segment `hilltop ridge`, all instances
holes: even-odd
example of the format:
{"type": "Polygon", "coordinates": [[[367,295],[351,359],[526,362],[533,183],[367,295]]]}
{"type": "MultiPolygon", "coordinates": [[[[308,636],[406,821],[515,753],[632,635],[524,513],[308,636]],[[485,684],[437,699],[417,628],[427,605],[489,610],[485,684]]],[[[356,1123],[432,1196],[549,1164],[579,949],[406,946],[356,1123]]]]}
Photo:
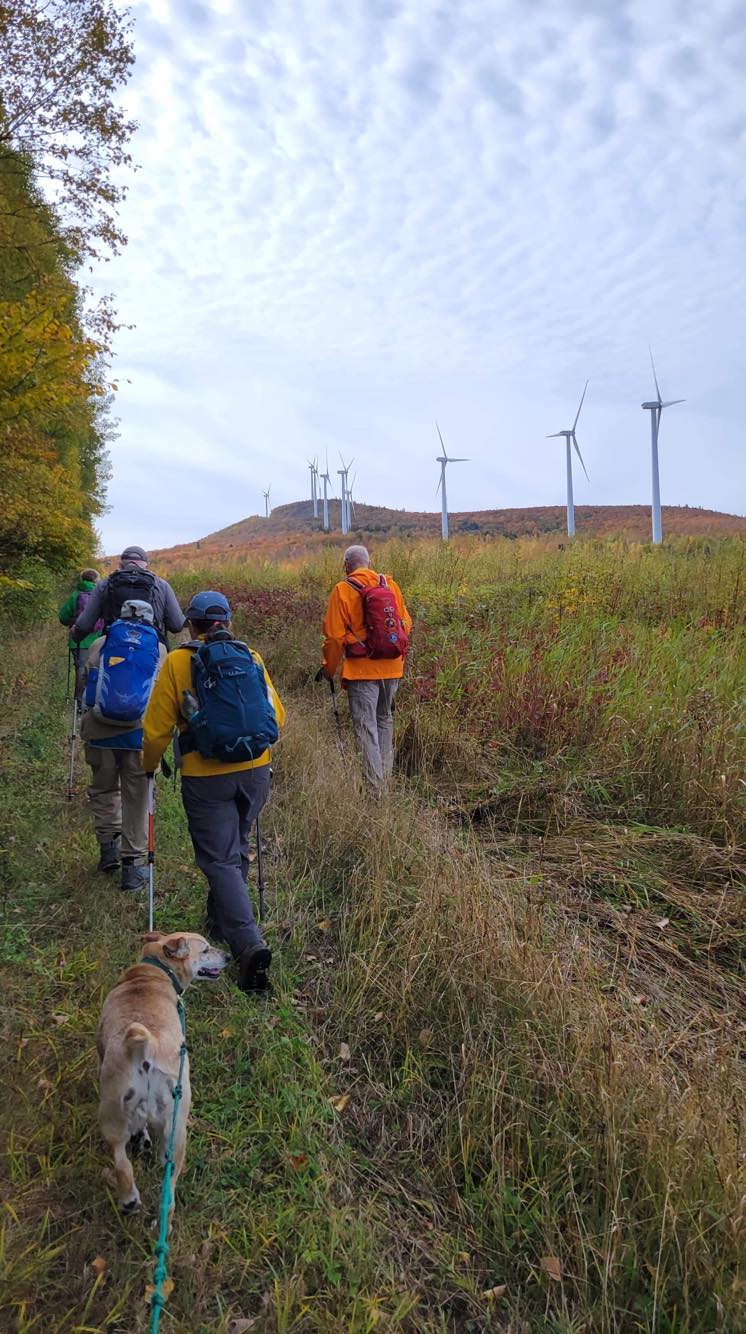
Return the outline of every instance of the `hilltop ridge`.
{"type": "MultiPolygon", "coordinates": [[[[338,500],[329,501],[330,532],[323,533],[319,519],[314,521],[310,499],[277,506],[268,518],[259,515],[249,516],[193,542],[181,544],[154,552],[161,564],[181,564],[190,559],[204,559],[253,552],[269,557],[280,555],[300,555],[326,543],[341,544],[357,537],[363,540],[382,541],[393,538],[437,537],[440,532],[440,513],[420,512],[356,503],[349,539],[340,533],[340,504],[338,500]]],[[[449,517],[451,536],[556,537],[558,541],[566,540],[566,513],[563,505],[452,512],[449,517]]],[[[574,509],[578,537],[620,536],[632,541],[650,540],[650,508],[646,505],[593,506],[580,504],[574,509]]],[[[707,536],[746,535],[746,518],[698,507],[663,506],[664,535],[672,536],[707,536]]]]}

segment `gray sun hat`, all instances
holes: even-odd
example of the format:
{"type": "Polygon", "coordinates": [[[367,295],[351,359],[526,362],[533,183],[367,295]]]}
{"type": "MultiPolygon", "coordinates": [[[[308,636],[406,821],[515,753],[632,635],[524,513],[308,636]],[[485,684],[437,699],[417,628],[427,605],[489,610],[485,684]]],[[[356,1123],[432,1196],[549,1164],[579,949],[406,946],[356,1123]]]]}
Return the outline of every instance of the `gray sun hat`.
{"type": "Polygon", "coordinates": [[[147,601],[136,599],[129,599],[123,602],[120,613],[120,619],[130,619],[142,621],[152,625],[154,621],[154,613],[153,608],[147,601]]]}
{"type": "Polygon", "coordinates": [[[144,561],[147,565],[148,557],[147,552],[141,547],[136,545],[129,545],[122,551],[120,560],[131,560],[144,561]]]}

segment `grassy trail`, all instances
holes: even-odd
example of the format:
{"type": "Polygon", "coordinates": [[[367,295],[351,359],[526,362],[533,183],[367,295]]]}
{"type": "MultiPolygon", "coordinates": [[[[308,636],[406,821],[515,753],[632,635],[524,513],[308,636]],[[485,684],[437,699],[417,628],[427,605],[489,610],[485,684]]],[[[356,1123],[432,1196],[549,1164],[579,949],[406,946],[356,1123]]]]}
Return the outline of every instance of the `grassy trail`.
{"type": "MultiPolygon", "coordinates": [[[[3,769],[2,949],[4,1009],[2,1137],[4,1142],[3,1229],[0,1253],[0,1327],[22,1331],[136,1330],[143,1328],[153,1235],[149,1226],[160,1179],[156,1168],[139,1166],[146,1208],[140,1220],[121,1220],[101,1174],[105,1163],[96,1128],[95,1028],[104,994],[135,955],[138,933],[147,926],[145,907],[92,870],[96,854],[81,788],[73,804],[63,801],[66,709],[58,632],[29,637],[22,650],[30,665],[2,682],[7,734],[12,738],[3,769]]],[[[245,998],[227,981],[190,992],[188,1011],[194,1105],[186,1173],[179,1190],[171,1269],[176,1284],[163,1327],[182,1331],[227,1330],[232,1317],[257,1316],[261,1328],[276,1330],[398,1328],[422,1298],[413,1279],[427,1270],[433,1253],[466,1251],[467,1230],[432,1222],[430,1206],[394,1189],[345,1137],[343,1116],[329,1102],[354,1082],[354,1069],[319,1034],[320,1008],[310,1017],[302,983],[317,972],[319,955],[305,959],[305,979],[297,972],[304,931],[286,888],[281,923],[270,928],[278,954],[275,1001],[265,1006],[245,998]]],[[[190,856],[179,800],[171,787],[159,782],[157,925],[200,929],[204,893],[190,856]]],[[[270,834],[268,877],[273,886],[284,882],[275,842],[270,834]]],[[[467,1275],[452,1286],[476,1290],[467,1275]]],[[[435,1312],[427,1327],[443,1326],[435,1312]]]]}
{"type": "MultiPolygon", "coordinates": [[[[734,969],[737,928],[730,925],[732,867],[710,867],[709,884],[721,880],[721,907],[685,893],[689,867],[718,854],[700,841],[629,829],[625,857],[610,826],[570,826],[540,839],[510,837],[491,813],[476,826],[421,798],[405,783],[377,807],[355,792],[353,764],[336,750],[330,719],[305,694],[289,697],[291,725],[278,753],[276,789],[266,823],[270,932],[277,959],[274,1000],[264,1007],[240,995],[228,980],[193,988],[188,1005],[194,1103],[186,1173],[180,1186],[171,1267],[175,1287],[162,1328],[193,1333],[231,1330],[231,1318],[254,1320],[256,1330],[574,1331],[731,1331],[742,1319],[739,1079],[729,1049],[739,1001],[734,969]],[[681,945],[697,930],[701,953],[690,958],[655,923],[678,901],[681,945]]],[[[96,1125],[95,1030],[102,997],[135,953],[146,910],[92,870],[95,848],[82,795],[64,803],[64,671],[57,632],[40,632],[9,655],[0,689],[7,743],[2,774],[2,947],[4,1012],[2,1132],[7,1143],[0,1278],[0,1329],[131,1332],[143,1328],[152,1243],[149,1217],[121,1221],[105,1182],[96,1125]]],[[[192,862],[177,793],[159,781],[157,926],[200,929],[205,890],[192,862]]],[[[158,1172],[141,1166],[137,1177],[145,1200],[156,1204],[158,1172]]]]}

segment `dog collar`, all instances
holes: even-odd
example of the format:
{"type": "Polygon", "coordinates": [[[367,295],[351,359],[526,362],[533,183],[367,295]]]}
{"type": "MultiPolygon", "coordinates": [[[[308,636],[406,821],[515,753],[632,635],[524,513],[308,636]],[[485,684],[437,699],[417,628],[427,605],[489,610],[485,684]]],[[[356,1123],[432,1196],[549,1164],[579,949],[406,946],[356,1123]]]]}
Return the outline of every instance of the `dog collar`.
{"type": "Polygon", "coordinates": [[[158,968],[168,976],[179,998],[183,994],[184,988],[175,973],[169,966],[159,959],[153,956],[142,956],[140,962],[152,965],[158,968]]]}

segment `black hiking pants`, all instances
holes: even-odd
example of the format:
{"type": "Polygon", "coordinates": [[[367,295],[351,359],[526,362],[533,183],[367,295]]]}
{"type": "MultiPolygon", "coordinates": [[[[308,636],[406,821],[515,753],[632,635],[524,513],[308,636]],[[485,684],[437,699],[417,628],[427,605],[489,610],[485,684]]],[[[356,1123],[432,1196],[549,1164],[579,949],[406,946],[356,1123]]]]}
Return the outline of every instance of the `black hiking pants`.
{"type": "Polygon", "coordinates": [[[213,925],[215,938],[225,941],[235,959],[243,950],[262,941],[247,888],[249,868],[249,846],[252,827],[268,799],[271,780],[270,765],[266,764],[258,768],[211,776],[182,776],[181,790],[196,862],[208,880],[207,918],[213,925]]]}

